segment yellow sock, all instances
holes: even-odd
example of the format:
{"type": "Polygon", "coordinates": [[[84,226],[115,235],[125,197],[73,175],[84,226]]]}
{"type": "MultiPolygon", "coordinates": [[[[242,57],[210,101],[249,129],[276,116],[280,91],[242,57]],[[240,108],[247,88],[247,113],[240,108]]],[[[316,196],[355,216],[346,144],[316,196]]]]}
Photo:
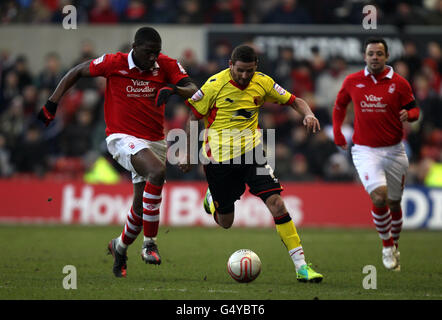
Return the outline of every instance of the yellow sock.
{"type": "Polygon", "coordinates": [[[299,235],[297,233],[296,228],[293,222],[294,221],[290,219],[290,221],[280,224],[276,224],[276,228],[279,235],[286,247],[289,251],[302,245],[301,244],[301,243],[299,235]]]}
{"type": "Polygon", "coordinates": [[[304,254],[299,235],[297,233],[294,223],[288,213],[280,217],[275,218],[275,225],[278,233],[281,239],[286,247],[291,258],[294,264],[297,271],[304,265],[306,264],[304,254]]]}

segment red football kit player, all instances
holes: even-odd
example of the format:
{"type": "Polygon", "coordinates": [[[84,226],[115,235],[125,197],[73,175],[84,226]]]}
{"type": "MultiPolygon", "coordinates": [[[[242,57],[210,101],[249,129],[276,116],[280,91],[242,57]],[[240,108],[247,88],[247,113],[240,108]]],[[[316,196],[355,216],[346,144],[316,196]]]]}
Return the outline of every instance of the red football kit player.
{"type": "Polygon", "coordinates": [[[106,125],[106,136],[116,133],[123,133],[153,141],[164,140],[164,135],[163,129],[165,104],[155,105],[156,94],[167,84],[177,84],[180,80],[189,77],[177,61],[160,53],[153,67],[148,71],[144,71],[136,66],[133,59],[133,50],[127,53],[106,54],[90,62],[89,69],[91,76],[102,76],[107,79],[106,86],[104,108],[104,114],[106,125]]]}
{"type": "Polygon", "coordinates": [[[383,243],[383,262],[386,269],[400,270],[398,244],[399,235],[402,228],[402,213],[400,205],[408,166],[408,160],[403,143],[403,121],[413,122],[419,118],[419,111],[409,83],[386,64],[388,57],[388,46],[382,38],[369,38],[365,44],[365,69],[350,75],[346,77],[338,94],[333,111],[333,120],[334,140],[337,145],[344,149],[348,148],[346,140],[341,131],[341,127],[346,115],[346,107],[352,100],[354,109],[354,133],[352,138],[354,145],[351,150],[352,158],[360,179],[371,199],[372,205],[371,212],[375,226],[383,243]]]}
{"type": "Polygon", "coordinates": [[[163,130],[165,104],[172,94],[178,94],[184,98],[190,98],[197,90],[196,85],[191,81],[186,72],[177,61],[161,53],[161,37],[155,29],[147,27],[137,30],[130,53],[106,54],[93,60],[85,62],[71,69],[61,81],[37,117],[47,125],[54,119],[58,103],[65,92],[82,77],[91,77],[102,76],[106,78],[106,85],[104,109],[108,150],[117,162],[132,173],[132,180],[134,187],[133,203],[127,215],[127,221],[120,236],[110,241],[108,248],[114,259],[113,271],[116,277],[126,277],[127,248],[143,229],[144,239],[141,254],[143,261],[152,264],[160,264],[161,260],[156,242],[159,222],[159,210],[161,203],[161,196],[165,175],[167,146],[163,130]]]}

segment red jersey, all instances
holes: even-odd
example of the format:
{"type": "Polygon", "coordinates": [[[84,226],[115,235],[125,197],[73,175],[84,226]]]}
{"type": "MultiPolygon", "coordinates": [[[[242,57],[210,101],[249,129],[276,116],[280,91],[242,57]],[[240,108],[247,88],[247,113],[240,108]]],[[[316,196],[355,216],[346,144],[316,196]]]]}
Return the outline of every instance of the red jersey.
{"type": "Polygon", "coordinates": [[[114,133],[122,133],[149,140],[156,141],[164,139],[164,130],[163,126],[165,105],[155,107],[155,98],[158,91],[168,83],[176,84],[182,79],[188,76],[185,70],[176,60],[165,55],[160,54],[153,68],[148,71],[141,71],[132,60],[132,50],[129,54],[125,53],[107,54],[91,61],[89,68],[91,76],[102,76],[107,79],[105,95],[104,112],[107,136],[114,133]]]}
{"type": "Polygon", "coordinates": [[[342,145],[342,137],[341,128],[342,122],[345,117],[346,108],[350,101],[353,101],[354,111],[354,126],[353,143],[373,147],[391,146],[399,143],[403,137],[403,126],[399,116],[400,110],[415,101],[410,84],[402,77],[393,71],[388,65],[385,71],[376,75],[370,74],[367,68],[358,72],[351,74],[346,77],[338,94],[335,104],[333,114],[333,124],[336,144],[342,145]]]}

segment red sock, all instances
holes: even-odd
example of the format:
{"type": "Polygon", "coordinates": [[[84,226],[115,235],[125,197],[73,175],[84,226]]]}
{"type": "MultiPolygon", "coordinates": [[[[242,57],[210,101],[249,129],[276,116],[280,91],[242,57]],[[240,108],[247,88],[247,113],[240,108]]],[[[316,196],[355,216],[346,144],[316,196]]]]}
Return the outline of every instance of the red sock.
{"type": "Polygon", "coordinates": [[[392,226],[391,231],[392,237],[394,241],[396,248],[398,247],[398,242],[402,228],[402,211],[400,207],[399,210],[400,211],[391,211],[392,219],[392,226]]]}
{"type": "Polygon", "coordinates": [[[374,219],[373,220],[377,231],[379,235],[382,240],[384,247],[389,247],[394,245],[393,239],[391,236],[391,215],[388,206],[378,208],[373,205],[372,208],[371,213],[374,219]]]}
{"type": "Polygon", "coordinates": [[[144,190],[143,199],[143,228],[145,237],[156,237],[158,232],[159,220],[159,210],[161,203],[162,197],[161,199],[162,186],[157,186],[147,182],[144,190]]]}
{"type": "Polygon", "coordinates": [[[143,221],[141,217],[139,216],[134,212],[132,206],[129,211],[127,216],[127,220],[121,236],[122,241],[125,245],[129,245],[133,243],[133,242],[141,231],[143,225],[143,221]]]}

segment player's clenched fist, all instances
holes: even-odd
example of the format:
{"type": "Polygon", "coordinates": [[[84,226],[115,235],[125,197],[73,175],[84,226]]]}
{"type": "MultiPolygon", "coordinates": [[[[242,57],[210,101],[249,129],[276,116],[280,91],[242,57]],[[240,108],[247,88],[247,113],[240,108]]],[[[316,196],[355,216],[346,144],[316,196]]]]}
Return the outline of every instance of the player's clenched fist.
{"type": "Polygon", "coordinates": [[[166,103],[171,95],[175,94],[177,90],[177,88],[176,86],[172,84],[168,84],[168,85],[160,89],[157,94],[155,101],[155,105],[158,107],[166,103]]]}
{"type": "Polygon", "coordinates": [[[48,100],[41,110],[39,112],[37,118],[45,124],[45,126],[48,126],[49,124],[55,117],[57,107],[57,103],[51,102],[53,101],[48,100]]]}

